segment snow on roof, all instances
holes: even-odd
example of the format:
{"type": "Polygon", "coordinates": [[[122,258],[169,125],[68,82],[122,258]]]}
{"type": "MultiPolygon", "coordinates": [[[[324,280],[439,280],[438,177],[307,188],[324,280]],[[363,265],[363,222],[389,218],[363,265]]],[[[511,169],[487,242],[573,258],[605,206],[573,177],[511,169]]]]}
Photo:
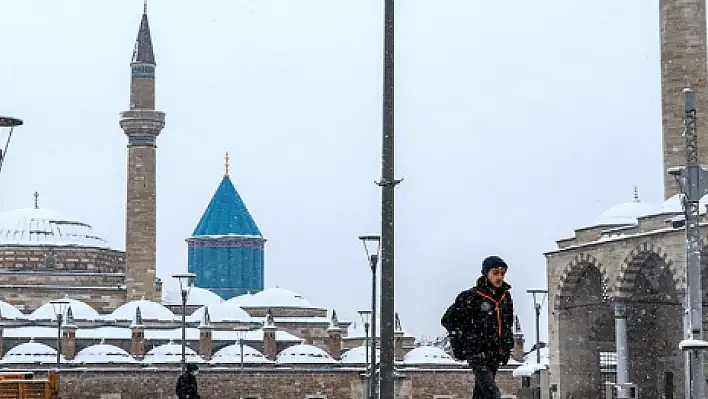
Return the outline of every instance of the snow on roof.
{"type": "Polygon", "coordinates": [[[637,218],[639,217],[651,215],[657,213],[657,208],[654,206],[635,199],[634,201],[622,203],[614,206],[608,209],[596,218],[596,219],[589,227],[595,227],[617,225],[633,225],[638,223],[637,218]]]}
{"type": "MultiPolygon", "coordinates": [[[[348,328],[347,336],[342,338],[346,340],[349,339],[361,339],[365,338],[366,334],[363,323],[359,320],[355,320],[351,322],[348,328]]],[[[380,316],[377,319],[377,336],[380,337],[382,324],[381,326],[380,316]]],[[[403,337],[408,338],[415,338],[415,337],[407,333],[403,329],[403,337]]],[[[371,329],[369,329],[369,334],[371,334],[371,329]]]]}
{"type": "Polygon", "coordinates": [[[175,315],[167,308],[161,304],[156,302],[141,299],[128,302],[118,307],[109,315],[104,317],[104,319],[122,321],[130,321],[134,320],[136,313],[136,308],[140,307],[141,316],[144,321],[175,321],[175,315]]]}
{"type": "Polygon", "coordinates": [[[280,364],[332,364],[337,362],[330,355],[320,348],[306,344],[299,344],[289,347],[280,352],[277,356],[277,362],[280,364]]]}
{"type": "MultiPolygon", "coordinates": [[[[192,287],[187,298],[187,306],[194,306],[215,305],[224,302],[220,296],[207,289],[199,287],[192,287]]],[[[162,303],[165,305],[180,305],[182,302],[179,284],[176,280],[171,278],[169,279],[163,280],[162,303]]]]}
{"type": "Polygon", "coordinates": [[[189,316],[187,318],[188,321],[198,322],[203,320],[205,309],[208,308],[209,318],[211,322],[250,322],[254,321],[249,314],[233,302],[224,302],[222,303],[210,306],[203,306],[199,308],[189,316]]]}
{"type": "MultiPolygon", "coordinates": [[[[240,364],[241,360],[241,350],[239,344],[232,344],[217,351],[213,356],[209,363],[214,364],[240,364]]],[[[265,357],[262,353],[247,345],[243,345],[243,360],[244,364],[258,364],[273,363],[265,357]]]]}
{"type": "MultiPolygon", "coordinates": [[[[348,350],[342,354],[341,359],[341,364],[366,364],[367,358],[367,348],[370,352],[370,349],[365,346],[360,346],[348,350]]],[[[380,355],[380,350],[378,347],[376,350],[376,358],[378,362],[380,355]]]]}
{"type": "Polygon", "coordinates": [[[24,314],[18,309],[14,306],[4,301],[0,301],[0,315],[5,319],[27,319],[27,315],[24,314]]]}
{"type": "MultiPolygon", "coordinates": [[[[181,344],[176,344],[170,341],[170,343],[158,346],[147,352],[143,360],[143,364],[156,364],[177,363],[181,363],[182,348],[181,344]]],[[[188,345],[185,349],[185,355],[187,363],[202,363],[205,361],[193,350],[188,345]]]]}
{"type": "Polygon", "coordinates": [[[243,295],[232,298],[227,301],[237,304],[243,308],[254,307],[266,307],[297,308],[322,309],[314,306],[301,295],[282,288],[276,287],[267,289],[251,295],[243,295]]]}
{"type": "MultiPolygon", "coordinates": [[[[20,344],[10,349],[0,361],[0,364],[55,364],[57,355],[56,350],[49,346],[41,343],[31,341],[29,342],[20,344]]],[[[63,355],[59,358],[62,363],[67,362],[63,355]]]]}
{"type": "Polygon", "coordinates": [[[136,360],[126,351],[116,346],[102,343],[86,347],[78,352],[74,358],[73,363],[84,364],[107,364],[111,363],[116,364],[129,364],[136,363],[136,360]]]}
{"type": "Polygon", "coordinates": [[[404,357],[403,362],[407,364],[460,364],[443,350],[439,348],[431,346],[421,346],[409,351],[404,357]]]}
{"type": "MultiPolygon", "coordinates": [[[[78,300],[67,298],[61,298],[58,300],[67,301],[69,302],[66,312],[70,307],[74,320],[78,320],[91,321],[100,319],[100,314],[88,304],[78,300]]],[[[42,305],[30,314],[29,319],[34,320],[49,320],[51,321],[56,320],[56,316],[54,306],[49,302],[42,305]]]]}
{"type": "Polygon", "coordinates": [[[52,210],[37,208],[11,210],[0,214],[0,245],[24,245],[75,246],[109,248],[108,242],[94,232],[92,226],[75,218],[66,217],[52,210]]]}
{"type": "MultiPolygon", "coordinates": [[[[683,214],[684,211],[682,203],[683,199],[683,194],[676,194],[664,201],[660,208],[654,214],[659,214],[678,213],[683,214]]],[[[708,194],[699,200],[699,213],[703,215],[706,211],[706,207],[708,204],[708,194]]]]}

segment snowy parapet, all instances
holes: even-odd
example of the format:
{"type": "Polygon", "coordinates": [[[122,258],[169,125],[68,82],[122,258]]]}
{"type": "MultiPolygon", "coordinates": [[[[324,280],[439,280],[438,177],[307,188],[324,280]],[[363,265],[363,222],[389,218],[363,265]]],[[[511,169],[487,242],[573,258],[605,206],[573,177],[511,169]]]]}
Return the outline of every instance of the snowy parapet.
{"type": "Polygon", "coordinates": [[[520,366],[513,370],[512,375],[515,377],[528,377],[533,375],[539,371],[548,368],[544,365],[535,363],[528,363],[520,366]]]}
{"type": "Polygon", "coordinates": [[[698,349],[703,350],[708,349],[708,341],[701,340],[695,339],[683,339],[679,344],[679,348],[683,351],[698,349]]]}

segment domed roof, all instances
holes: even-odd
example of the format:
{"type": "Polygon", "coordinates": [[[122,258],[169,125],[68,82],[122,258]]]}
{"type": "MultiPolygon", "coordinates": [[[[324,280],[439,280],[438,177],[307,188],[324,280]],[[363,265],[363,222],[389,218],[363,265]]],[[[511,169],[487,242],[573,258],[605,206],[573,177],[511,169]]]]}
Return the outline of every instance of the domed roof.
{"type": "Polygon", "coordinates": [[[192,313],[188,318],[189,321],[202,321],[206,309],[208,308],[209,318],[211,322],[246,322],[253,321],[253,318],[245,311],[236,304],[232,302],[226,302],[211,306],[202,306],[192,313]]]}
{"type": "Polygon", "coordinates": [[[635,199],[634,201],[622,203],[614,206],[602,213],[594,222],[591,227],[609,226],[618,225],[632,225],[638,222],[637,217],[650,215],[656,213],[657,209],[653,206],[635,199]]]}
{"type": "MultiPolygon", "coordinates": [[[[182,348],[180,344],[176,344],[171,341],[167,344],[164,344],[156,347],[147,352],[142,363],[149,364],[181,363],[182,348]]],[[[203,359],[192,349],[188,345],[185,348],[185,355],[187,363],[202,363],[203,359]]]]}
{"type": "Polygon", "coordinates": [[[412,350],[405,355],[403,361],[404,363],[413,364],[455,364],[459,363],[443,350],[437,347],[429,346],[422,346],[412,350]]]}
{"type": "MultiPolygon", "coordinates": [[[[100,319],[99,313],[89,305],[81,301],[68,298],[62,298],[58,300],[68,301],[68,308],[70,308],[74,320],[78,320],[91,321],[100,319]]],[[[56,316],[54,306],[50,301],[42,305],[30,314],[29,318],[33,320],[56,320],[56,316]]]]}
{"type": "MultiPolygon", "coordinates": [[[[215,305],[224,302],[222,298],[217,294],[207,289],[198,287],[192,287],[187,298],[187,306],[194,306],[215,305]]],[[[169,279],[163,283],[162,303],[166,305],[176,305],[181,304],[181,294],[179,284],[173,279],[169,279]]]]}
{"type": "MultiPolygon", "coordinates": [[[[342,354],[341,359],[341,363],[346,364],[365,364],[367,360],[367,350],[371,350],[365,346],[359,346],[348,350],[342,354]]],[[[380,355],[380,350],[377,346],[376,353],[376,358],[378,362],[380,355]]]]}
{"type": "Polygon", "coordinates": [[[323,350],[312,345],[304,344],[298,344],[289,347],[280,352],[277,356],[277,362],[283,364],[327,364],[336,363],[336,361],[327,353],[323,350]]]}
{"type": "Polygon", "coordinates": [[[136,361],[128,352],[123,349],[113,345],[101,343],[96,345],[88,346],[77,353],[73,361],[74,363],[89,364],[122,363],[135,363],[136,361]]]}
{"type": "MultiPolygon", "coordinates": [[[[241,352],[239,344],[232,344],[219,350],[214,354],[210,363],[215,364],[236,364],[241,362],[241,352]]],[[[272,363],[263,354],[250,346],[244,345],[243,348],[243,359],[244,363],[257,363],[261,364],[266,363],[272,363]]]]}
{"type": "MultiPolygon", "coordinates": [[[[20,344],[12,348],[5,354],[0,363],[25,364],[48,364],[56,363],[56,350],[49,346],[38,342],[31,341],[29,342],[20,344]]],[[[67,362],[63,355],[59,357],[61,362],[67,362]]]]}
{"type": "Polygon", "coordinates": [[[28,317],[19,310],[14,306],[6,302],[0,300],[0,315],[5,319],[25,319],[28,317]]]}
{"type": "Polygon", "coordinates": [[[103,317],[106,319],[120,321],[131,321],[135,319],[136,313],[136,308],[140,309],[142,319],[148,321],[175,321],[175,315],[167,308],[161,304],[156,302],[145,300],[135,300],[126,303],[118,307],[110,315],[103,317]]]}
{"type": "Polygon", "coordinates": [[[108,242],[94,232],[92,226],[77,219],[61,215],[52,210],[37,208],[19,209],[0,213],[0,245],[24,245],[73,246],[109,248],[108,242]]]}
{"type": "Polygon", "coordinates": [[[320,309],[314,306],[301,295],[282,288],[276,287],[267,289],[251,295],[243,295],[229,299],[227,302],[234,303],[243,308],[254,307],[269,307],[292,308],[305,308],[310,309],[315,308],[320,309]]]}
{"type": "MultiPolygon", "coordinates": [[[[683,204],[682,205],[683,198],[683,194],[676,194],[664,201],[660,208],[659,212],[656,214],[663,213],[684,213],[683,204]]],[[[702,197],[699,203],[699,213],[703,215],[706,211],[706,207],[708,204],[708,194],[707,196],[702,197]]]]}

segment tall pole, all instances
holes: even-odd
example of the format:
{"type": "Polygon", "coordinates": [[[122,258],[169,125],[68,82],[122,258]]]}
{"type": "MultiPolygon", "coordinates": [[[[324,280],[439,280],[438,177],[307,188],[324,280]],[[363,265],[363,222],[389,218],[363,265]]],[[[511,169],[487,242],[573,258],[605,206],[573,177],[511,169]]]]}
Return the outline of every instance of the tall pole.
{"type": "Polygon", "coordinates": [[[186,314],[187,292],[185,289],[182,289],[182,324],[181,328],[182,332],[181,353],[181,371],[183,374],[186,370],[186,341],[185,343],[186,337],[186,314]]]}
{"type": "Polygon", "coordinates": [[[370,264],[372,275],[372,307],[371,330],[371,382],[369,387],[370,391],[370,398],[373,399],[377,398],[377,390],[378,376],[376,362],[377,334],[377,275],[378,256],[374,254],[370,256],[370,264]]]}
{"type": "Polygon", "coordinates": [[[370,366],[369,357],[370,344],[369,337],[369,323],[364,322],[365,338],[365,359],[366,377],[365,379],[366,383],[365,394],[365,398],[370,399],[371,374],[369,370],[370,366]]]}
{"type": "Polygon", "coordinates": [[[541,303],[534,303],[535,311],[535,322],[536,344],[536,360],[537,364],[541,365],[540,338],[540,317],[541,303]]]}
{"type": "Polygon", "coordinates": [[[381,268],[382,272],[381,293],[381,329],[380,371],[380,399],[395,399],[394,364],[395,359],[394,350],[394,315],[395,311],[394,294],[394,239],[395,187],[400,181],[395,180],[394,164],[394,0],[384,0],[384,48],[382,142],[382,172],[379,184],[382,188],[381,223],[381,268]]]}
{"type": "Polygon", "coordinates": [[[57,370],[59,370],[61,365],[62,343],[62,339],[61,328],[63,320],[63,315],[64,314],[61,313],[57,314],[57,347],[56,366],[57,370]]]}
{"type": "Polygon", "coordinates": [[[616,368],[617,399],[626,399],[630,396],[625,384],[629,383],[628,362],[627,327],[626,303],[622,302],[614,302],[615,331],[615,336],[617,357],[616,368]]]}
{"type": "Polygon", "coordinates": [[[244,368],[244,342],[243,337],[239,337],[240,355],[240,371],[243,372],[244,368]]]}
{"type": "MultiPolygon", "coordinates": [[[[702,340],[702,295],[700,261],[699,201],[705,193],[707,187],[705,183],[708,174],[698,163],[696,124],[696,96],[694,91],[690,89],[684,89],[684,132],[686,143],[686,167],[681,170],[681,177],[680,181],[685,203],[684,208],[686,224],[686,280],[688,287],[688,297],[689,339],[702,340]]],[[[686,376],[690,381],[690,399],[703,399],[705,390],[705,379],[702,353],[700,348],[693,348],[688,353],[690,366],[686,376]]]]}

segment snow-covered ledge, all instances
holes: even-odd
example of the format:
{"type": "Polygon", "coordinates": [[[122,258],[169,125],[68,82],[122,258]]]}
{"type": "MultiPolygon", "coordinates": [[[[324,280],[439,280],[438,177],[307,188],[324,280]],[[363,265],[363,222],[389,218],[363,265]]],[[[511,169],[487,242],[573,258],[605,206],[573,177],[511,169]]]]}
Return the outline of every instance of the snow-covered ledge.
{"type": "Polygon", "coordinates": [[[541,370],[546,370],[547,366],[543,364],[531,363],[527,363],[517,367],[512,374],[515,377],[529,377],[533,375],[537,372],[541,370]]]}
{"type": "Polygon", "coordinates": [[[708,349],[708,341],[693,339],[683,339],[679,344],[679,348],[683,351],[687,351],[697,349],[701,349],[703,350],[708,349]]]}

